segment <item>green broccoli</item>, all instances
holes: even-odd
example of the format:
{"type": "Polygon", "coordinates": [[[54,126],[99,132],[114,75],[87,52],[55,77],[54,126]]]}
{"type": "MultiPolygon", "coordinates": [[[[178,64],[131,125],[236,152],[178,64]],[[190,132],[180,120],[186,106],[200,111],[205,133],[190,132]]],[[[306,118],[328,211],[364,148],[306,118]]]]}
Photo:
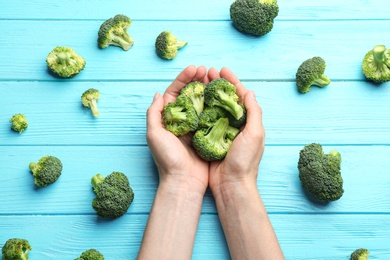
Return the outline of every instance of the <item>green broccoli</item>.
{"type": "Polygon", "coordinates": [[[91,109],[93,117],[94,116],[99,116],[98,108],[97,106],[97,102],[100,98],[100,91],[96,89],[92,88],[89,88],[91,89],[87,89],[82,95],[81,98],[83,106],[84,106],[91,109]]]}
{"type": "Polygon", "coordinates": [[[11,129],[13,130],[20,133],[20,134],[27,129],[28,125],[28,122],[26,118],[23,114],[16,114],[12,116],[12,117],[9,121],[11,124],[12,122],[11,129]]]}
{"type": "Polygon", "coordinates": [[[362,65],[362,70],[366,78],[375,82],[380,83],[390,81],[390,49],[386,49],[385,45],[376,45],[373,49],[366,54],[363,60],[362,65]]]}
{"type": "Polygon", "coordinates": [[[79,257],[74,260],[104,260],[104,256],[98,250],[94,249],[90,249],[83,252],[80,257],[79,257]]]}
{"type": "Polygon", "coordinates": [[[28,241],[25,239],[16,238],[12,238],[12,239],[7,240],[3,247],[2,248],[2,259],[5,260],[28,260],[28,254],[31,249],[32,251],[32,248],[28,241]]]}
{"type": "Polygon", "coordinates": [[[223,78],[217,78],[219,79],[212,80],[207,86],[204,93],[205,97],[205,104],[211,107],[216,106],[221,107],[231,113],[237,120],[241,118],[244,114],[243,109],[238,103],[239,96],[236,93],[236,87],[225,79],[223,78]]]}
{"type": "Polygon", "coordinates": [[[115,219],[125,214],[133,201],[134,197],[134,193],[126,176],[126,175],[121,172],[116,172],[114,171],[106,177],[103,177],[100,173],[92,177],[91,182],[94,191],[96,195],[92,202],[92,207],[100,217],[115,219]]]}
{"type": "Polygon", "coordinates": [[[207,128],[212,127],[219,118],[222,118],[227,117],[228,114],[231,114],[225,110],[221,107],[215,106],[212,107],[206,106],[202,112],[199,116],[198,124],[198,128],[207,128]]]}
{"type": "Polygon", "coordinates": [[[197,113],[198,117],[204,108],[204,91],[206,87],[206,85],[200,82],[191,82],[181,89],[180,95],[184,95],[188,97],[192,102],[194,108],[197,113]]]}
{"type": "Polygon", "coordinates": [[[44,187],[57,181],[61,174],[63,166],[61,160],[56,157],[48,155],[41,157],[41,159],[37,162],[32,162],[29,164],[29,168],[31,171],[34,177],[34,183],[39,187],[44,187]]]}
{"type": "Polygon", "coordinates": [[[255,36],[261,36],[267,34],[273,29],[274,19],[278,16],[279,8],[277,4],[277,0],[236,0],[231,4],[230,9],[230,17],[234,25],[237,30],[243,33],[248,34],[255,36]]]}
{"type": "Polygon", "coordinates": [[[225,113],[228,115],[226,115],[229,121],[229,125],[230,125],[236,128],[240,128],[241,126],[245,125],[247,117],[246,113],[246,109],[244,105],[242,104],[238,104],[242,107],[243,111],[243,116],[242,116],[238,119],[237,119],[230,113],[225,113]]]}
{"type": "Polygon", "coordinates": [[[85,68],[86,62],[83,57],[79,56],[73,49],[69,47],[65,47],[57,46],[49,53],[46,59],[47,66],[53,73],[60,77],[64,78],[68,78],[73,77],[79,73],[85,68]]]}
{"type": "Polygon", "coordinates": [[[231,134],[228,134],[229,122],[227,118],[219,118],[212,127],[199,129],[196,131],[192,139],[192,143],[195,150],[199,156],[208,161],[220,160],[225,157],[232,143],[231,134]]]}
{"type": "Polygon", "coordinates": [[[103,49],[109,47],[110,45],[115,46],[121,47],[122,49],[126,51],[130,49],[134,43],[134,41],[128,32],[128,28],[129,28],[132,22],[130,18],[123,14],[119,14],[111,18],[110,18],[102,23],[98,32],[98,47],[103,49]]]}
{"type": "Polygon", "coordinates": [[[159,56],[164,59],[170,60],[174,59],[177,55],[179,49],[183,48],[188,42],[186,41],[180,41],[169,31],[163,31],[158,35],[156,39],[155,44],[156,51],[158,55],[159,56]]]}
{"type": "Polygon", "coordinates": [[[340,199],[344,192],[343,187],[343,181],[340,170],[341,156],[339,152],[333,149],[329,154],[324,154],[321,144],[312,143],[307,145],[300,151],[298,164],[299,176],[303,188],[313,195],[319,200],[326,203],[340,199]]]}
{"type": "Polygon", "coordinates": [[[350,260],[368,260],[369,252],[367,249],[363,248],[358,248],[360,249],[357,249],[353,252],[352,253],[350,257],[350,260]]]}
{"type": "Polygon", "coordinates": [[[324,87],[330,84],[330,79],[324,75],[325,67],[326,69],[326,64],[324,60],[320,57],[314,57],[304,61],[299,67],[296,73],[296,84],[299,92],[304,93],[309,92],[312,86],[324,87]]]}
{"type": "Polygon", "coordinates": [[[180,136],[196,130],[198,126],[198,117],[195,109],[190,99],[183,95],[179,95],[174,102],[170,102],[164,106],[163,115],[163,119],[166,129],[175,135],[180,136]]]}

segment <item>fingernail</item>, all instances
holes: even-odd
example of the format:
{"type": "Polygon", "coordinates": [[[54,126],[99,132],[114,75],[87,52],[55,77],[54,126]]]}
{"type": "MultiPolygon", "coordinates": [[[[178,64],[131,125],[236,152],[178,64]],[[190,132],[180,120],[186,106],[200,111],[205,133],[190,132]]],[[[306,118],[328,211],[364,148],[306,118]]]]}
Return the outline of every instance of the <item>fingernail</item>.
{"type": "Polygon", "coordinates": [[[161,96],[160,93],[156,92],[158,93],[155,93],[153,100],[154,102],[156,100],[161,96]]]}
{"type": "Polygon", "coordinates": [[[256,95],[254,91],[252,90],[250,90],[249,93],[249,97],[253,99],[254,100],[256,100],[256,95]]]}

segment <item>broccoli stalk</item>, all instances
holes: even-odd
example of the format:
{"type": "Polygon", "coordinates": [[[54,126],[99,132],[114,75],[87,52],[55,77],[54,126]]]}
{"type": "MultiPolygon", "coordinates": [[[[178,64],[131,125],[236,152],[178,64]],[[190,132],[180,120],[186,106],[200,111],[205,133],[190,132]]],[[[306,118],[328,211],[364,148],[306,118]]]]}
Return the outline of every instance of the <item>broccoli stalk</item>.
{"type": "Polygon", "coordinates": [[[2,259],[5,260],[28,260],[28,254],[29,252],[32,248],[28,241],[25,239],[16,238],[12,238],[12,239],[7,240],[3,247],[2,248],[2,259]]]}
{"type": "Polygon", "coordinates": [[[82,94],[81,98],[83,106],[84,106],[91,109],[93,117],[94,116],[99,116],[98,108],[97,106],[97,102],[100,98],[100,91],[96,89],[92,88],[91,88],[87,90],[82,94]]]}
{"type": "Polygon", "coordinates": [[[210,82],[207,86],[205,90],[205,103],[210,107],[214,106],[218,106],[224,109],[229,112],[238,120],[243,116],[244,112],[242,107],[238,103],[239,98],[236,93],[236,87],[225,79],[223,78],[219,78],[210,82]]]}
{"type": "Polygon", "coordinates": [[[73,49],[69,47],[65,47],[57,46],[47,55],[46,61],[48,68],[55,74],[60,77],[67,78],[73,77],[85,68],[86,63],[84,59],[76,53],[73,49]]]}
{"type": "Polygon", "coordinates": [[[376,45],[373,49],[366,54],[363,60],[362,66],[362,70],[366,78],[373,81],[378,83],[390,81],[390,49],[386,49],[385,45],[376,45]]]}
{"type": "Polygon", "coordinates": [[[120,47],[125,51],[129,50],[134,43],[134,41],[128,32],[128,28],[129,28],[132,22],[130,18],[125,15],[119,14],[103,22],[100,27],[98,33],[98,44],[99,48],[106,48],[111,45],[120,47]]]}
{"type": "Polygon", "coordinates": [[[197,130],[192,139],[192,143],[198,155],[204,159],[208,161],[220,160],[225,157],[229,149],[232,142],[231,136],[238,134],[238,130],[236,133],[228,132],[229,126],[229,122],[227,118],[219,118],[213,126],[207,129],[206,128],[197,130]]]}

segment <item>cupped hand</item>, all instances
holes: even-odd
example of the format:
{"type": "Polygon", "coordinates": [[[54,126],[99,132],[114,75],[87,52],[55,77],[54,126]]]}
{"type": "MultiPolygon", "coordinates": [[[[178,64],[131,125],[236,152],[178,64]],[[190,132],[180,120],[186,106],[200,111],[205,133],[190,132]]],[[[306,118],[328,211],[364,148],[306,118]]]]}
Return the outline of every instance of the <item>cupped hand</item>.
{"type": "Polygon", "coordinates": [[[208,185],[208,176],[209,164],[198,156],[191,145],[191,134],[177,137],[165,129],[162,119],[163,108],[169,102],[173,102],[179,94],[181,89],[190,82],[197,81],[208,84],[207,69],[203,66],[198,67],[190,66],[183,70],[169,86],[163,95],[156,93],[153,101],[147,112],[147,131],[146,138],[157,167],[159,172],[160,180],[160,184],[172,185],[174,189],[184,189],[187,191],[199,191],[204,193],[208,185]]]}
{"type": "Polygon", "coordinates": [[[242,130],[233,142],[224,160],[218,161],[214,161],[210,163],[209,178],[209,186],[215,196],[222,189],[231,189],[239,186],[243,183],[252,185],[256,185],[259,165],[264,151],[265,131],[262,122],[262,111],[256,100],[254,90],[248,91],[234,74],[224,66],[219,73],[215,68],[209,69],[208,76],[209,81],[219,78],[224,78],[236,86],[236,91],[247,111],[247,121],[242,130]]]}

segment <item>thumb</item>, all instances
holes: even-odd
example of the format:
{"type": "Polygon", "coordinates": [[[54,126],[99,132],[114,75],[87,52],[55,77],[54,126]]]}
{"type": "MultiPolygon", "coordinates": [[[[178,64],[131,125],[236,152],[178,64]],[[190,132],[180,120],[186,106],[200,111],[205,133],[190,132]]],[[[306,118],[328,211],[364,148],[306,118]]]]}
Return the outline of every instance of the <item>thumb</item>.
{"type": "Polygon", "coordinates": [[[259,138],[264,138],[264,130],[262,120],[262,110],[260,106],[258,105],[255,93],[252,89],[245,94],[244,99],[244,105],[247,111],[247,116],[246,123],[245,127],[243,131],[249,134],[254,137],[259,138]]]}
{"type": "Polygon", "coordinates": [[[162,119],[162,115],[164,107],[164,100],[161,94],[160,93],[156,93],[153,100],[152,104],[150,106],[147,111],[147,129],[148,131],[153,129],[160,128],[163,126],[162,119]]]}

